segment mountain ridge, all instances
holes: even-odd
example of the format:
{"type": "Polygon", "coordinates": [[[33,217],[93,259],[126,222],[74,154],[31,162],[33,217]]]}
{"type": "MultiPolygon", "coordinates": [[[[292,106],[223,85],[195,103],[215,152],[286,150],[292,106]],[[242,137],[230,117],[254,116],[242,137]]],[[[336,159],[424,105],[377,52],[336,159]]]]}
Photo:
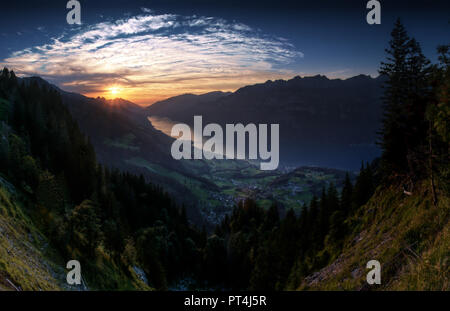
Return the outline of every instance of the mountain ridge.
{"type": "MultiPolygon", "coordinates": [[[[18,78],[18,81],[29,85],[34,82],[39,86],[54,90],[60,94],[63,104],[66,105],[82,131],[86,134],[94,147],[97,159],[102,165],[138,175],[143,175],[147,181],[160,185],[177,199],[180,204],[187,202],[195,202],[195,199],[186,186],[164,175],[149,169],[146,165],[137,164],[135,159],[145,159],[145,163],[151,163],[163,169],[178,172],[190,178],[197,179],[178,162],[170,156],[170,146],[173,139],[154,128],[144,115],[140,106],[127,100],[119,98],[111,99],[87,97],[79,93],[67,92],[38,76],[30,77],[18,78]]],[[[203,223],[202,217],[194,206],[190,205],[187,208],[187,213],[191,221],[201,224],[203,223]]]]}
{"type": "Polygon", "coordinates": [[[379,151],[375,144],[377,138],[376,134],[379,129],[381,116],[381,91],[385,79],[382,75],[375,78],[365,75],[360,75],[346,79],[330,79],[322,75],[309,77],[297,76],[289,80],[269,80],[263,83],[245,86],[234,92],[213,97],[207,100],[201,95],[190,95],[189,98],[183,97],[170,98],[145,108],[144,112],[149,116],[166,117],[173,121],[193,125],[193,115],[202,115],[204,123],[217,123],[223,126],[228,123],[280,124],[280,162],[285,165],[296,166],[311,165],[356,170],[362,161],[369,161],[378,155],[379,151]],[[329,154],[334,154],[334,159],[330,159],[329,154]]]}

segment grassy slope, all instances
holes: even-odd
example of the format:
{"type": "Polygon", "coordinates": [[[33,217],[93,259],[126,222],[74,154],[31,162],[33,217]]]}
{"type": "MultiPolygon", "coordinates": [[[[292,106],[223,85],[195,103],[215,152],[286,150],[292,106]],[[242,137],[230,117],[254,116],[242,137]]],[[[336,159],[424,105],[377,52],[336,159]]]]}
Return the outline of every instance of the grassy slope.
{"type": "Polygon", "coordinates": [[[24,212],[22,207],[13,188],[6,186],[4,179],[0,185],[0,290],[58,290],[63,289],[63,285],[62,280],[65,280],[65,273],[62,265],[58,265],[47,259],[52,252],[45,238],[33,224],[24,212]]]}
{"type": "MultiPolygon", "coordinates": [[[[57,251],[52,248],[48,240],[39,230],[39,225],[33,219],[37,221],[37,217],[44,218],[44,214],[37,212],[30,214],[24,206],[20,199],[21,195],[17,193],[14,187],[0,176],[0,291],[5,290],[76,290],[85,289],[85,286],[69,286],[66,282],[65,260],[63,260],[57,251]]],[[[95,279],[95,284],[90,289],[148,290],[152,289],[143,282],[132,268],[128,267],[128,272],[122,271],[102,248],[98,247],[96,251],[96,259],[92,264],[100,269],[101,273],[93,275],[84,275],[83,281],[95,279]]],[[[39,207],[32,205],[34,209],[39,207]]]]}
{"type": "Polygon", "coordinates": [[[361,208],[356,216],[350,220],[350,228],[356,228],[346,241],[343,251],[328,266],[306,278],[298,289],[305,290],[362,290],[377,289],[400,290],[450,290],[449,276],[450,234],[449,229],[450,199],[438,192],[438,206],[433,205],[427,181],[418,186],[411,197],[403,194],[401,187],[379,188],[367,204],[361,208]],[[381,285],[369,286],[366,282],[366,263],[373,258],[381,263],[381,285]]]}

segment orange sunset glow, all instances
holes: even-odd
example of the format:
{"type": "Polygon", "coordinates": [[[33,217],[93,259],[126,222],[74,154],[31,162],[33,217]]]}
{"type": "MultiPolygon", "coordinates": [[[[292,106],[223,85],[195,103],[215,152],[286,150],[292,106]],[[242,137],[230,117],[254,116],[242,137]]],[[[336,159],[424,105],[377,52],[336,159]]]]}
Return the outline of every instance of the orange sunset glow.
{"type": "Polygon", "coordinates": [[[154,15],[146,13],[114,21],[101,22],[83,28],[71,34],[52,39],[51,43],[14,52],[5,60],[6,66],[14,68],[19,75],[39,75],[56,83],[65,90],[76,92],[92,97],[100,96],[110,99],[120,97],[142,105],[149,105],[159,100],[173,96],[188,93],[198,94],[213,91],[233,91],[245,85],[264,82],[269,80],[290,78],[299,72],[292,69],[291,64],[304,55],[284,39],[262,34],[248,26],[208,17],[182,16],[170,14],[154,15]]]}
{"type": "Polygon", "coordinates": [[[126,99],[141,105],[149,105],[166,98],[183,94],[201,94],[214,91],[233,92],[242,87],[248,84],[262,83],[268,80],[287,79],[293,76],[289,74],[259,73],[255,74],[250,73],[237,79],[233,78],[212,79],[208,78],[202,78],[184,81],[177,81],[172,84],[164,83],[155,83],[150,85],[136,86],[116,85],[112,86],[108,86],[97,92],[87,92],[83,94],[90,97],[103,97],[107,99],[122,98],[126,99]]]}

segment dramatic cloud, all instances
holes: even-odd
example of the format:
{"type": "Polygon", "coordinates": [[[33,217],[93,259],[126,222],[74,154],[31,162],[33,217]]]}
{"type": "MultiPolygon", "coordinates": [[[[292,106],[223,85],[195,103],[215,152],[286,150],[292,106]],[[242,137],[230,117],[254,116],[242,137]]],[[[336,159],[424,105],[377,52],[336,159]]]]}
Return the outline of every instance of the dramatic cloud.
{"type": "Polygon", "coordinates": [[[75,34],[52,39],[50,44],[28,48],[14,53],[4,61],[19,74],[28,75],[40,75],[57,83],[63,88],[93,96],[110,96],[109,92],[114,88],[114,93],[141,103],[149,103],[162,98],[188,92],[199,93],[214,90],[233,90],[240,86],[269,79],[286,77],[292,74],[287,68],[294,59],[303,55],[284,39],[266,36],[244,24],[234,23],[212,17],[182,16],[169,14],[159,15],[152,15],[152,11],[142,7],[143,14],[114,22],[103,22],[77,30],[75,34]]]}

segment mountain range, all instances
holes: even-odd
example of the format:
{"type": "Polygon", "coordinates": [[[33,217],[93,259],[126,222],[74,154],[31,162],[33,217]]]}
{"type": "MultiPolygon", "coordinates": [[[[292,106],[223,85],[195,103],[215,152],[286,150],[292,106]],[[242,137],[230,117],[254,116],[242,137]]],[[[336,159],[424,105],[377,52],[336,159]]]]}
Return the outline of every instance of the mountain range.
{"type": "MultiPolygon", "coordinates": [[[[360,75],[346,80],[330,79],[324,76],[319,76],[273,81],[244,87],[234,92],[213,92],[200,95],[186,94],[170,98],[147,107],[143,107],[121,98],[110,100],[101,97],[90,98],[77,93],[66,92],[39,77],[21,78],[25,84],[35,82],[39,85],[57,90],[81,129],[89,138],[95,149],[98,161],[103,165],[135,174],[144,175],[145,179],[161,186],[186,206],[189,219],[199,224],[207,217],[199,202],[205,195],[217,200],[218,187],[215,178],[217,167],[203,162],[195,165],[188,161],[175,161],[170,154],[170,147],[174,139],[154,127],[147,118],[153,116],[165,117],[177,122],[192,123],[194,115],[202,115],[205,123],[280,123],[280,157],[282,165],[297,167],[305,165],[356,170],[359,162],[372,160],[379,153],[374,143],[381,113],[380,95],[383,79],[360,75]]],[[[236,172],[236,176],[241,176],[249,164],[234,163],[224,169],[236,172]]],[[[207,213],[217,209],[210,207],[209,199],[203,205],[207,213]]]]}
{"type": "Polygon", "coordinates": [[[377,131],[380,127],[381,111],[381,100],[383,77],[372,78],[365,75],[361,75],[346,79],[330,79],[322,75],[308,77],[295,77],[290,80],[277,80],[243,87],[232,93],[214,92],[201,95],[186,94],[155,103],[144,110],[148,116],[165,117],[177,122],[193,125],[193,116],[201,114],[204,123],[217,123],[223,125],[229,123],[280,124],[280,163],[290,166],[308,165],[356,170],[362,161],[370,161],[380,153],[375,143],[377,131]]]}
{"type": "MultiPolygon", "coordinates": [[[[77,122],[80,128],[88,137],[95,149],[97,160],[103,165],[137,175],[143,175],[146,180],[158,185],[179,200],[179,204],[187,202],[194,203],[196,199],[185,185],[160,172],[166,170],[173,172],[177,172],[181,175],[194,179],[199,179],[185,168],[180,162],[173,159],[170,154],[170,146],[173,140],[172,138],[155,129],[145,116],[144,110],[141,106],[120,98],[109,100],[100,97],[92,98],[76,93],[67,92],[39,77],[20,78],[25,84],[36,83],[40,86],[54,89],[60,93],[62,101],[68,108],[71,114],[77,122]]],[[[201,215],[191,203],[187,209],[188,217],[195,222],[201,223],[201,215]]],[[[206,185],[208,181],[203,181],[206,185]]]]}

